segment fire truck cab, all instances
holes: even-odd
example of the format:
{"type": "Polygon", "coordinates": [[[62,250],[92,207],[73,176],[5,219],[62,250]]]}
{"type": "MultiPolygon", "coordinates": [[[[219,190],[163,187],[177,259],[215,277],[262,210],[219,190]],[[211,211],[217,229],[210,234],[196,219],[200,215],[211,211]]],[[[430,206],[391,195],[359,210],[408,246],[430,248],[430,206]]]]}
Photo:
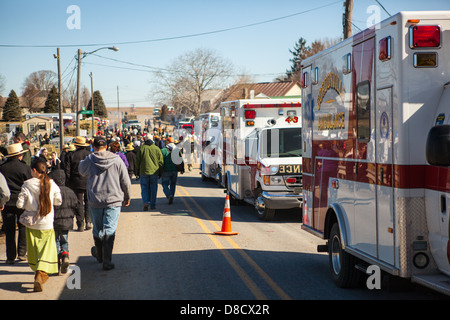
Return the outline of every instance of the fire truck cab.
{"type": "Polygon", "coordinates": [[[226,102],[221,104],[222,132],[223,146],[221,151],[222,157],[222,183],[227,190],[232,201],[241,200],[255,206],[258,216],[262,220],[272,220],[277,209],[300,208],[302,203],[301,188],[302,184],[301,161],[301,104],[300,99],[251,99],[226,102]]]}
{"type": "Polygon", "coordinates": [[[449,240],[450,188],[450,11],[401,12],[302,62],[303,134],[303,221],[302,228],[326,240],[328,244],[319,246],[319,251],[328,251],[331,275],[338,286],[347,287],[355,284],[359,270],[367,270],[368,265],[376,265],[387,274],[411,280],[446,294],[450,294],[450,244],[449,240]]]}

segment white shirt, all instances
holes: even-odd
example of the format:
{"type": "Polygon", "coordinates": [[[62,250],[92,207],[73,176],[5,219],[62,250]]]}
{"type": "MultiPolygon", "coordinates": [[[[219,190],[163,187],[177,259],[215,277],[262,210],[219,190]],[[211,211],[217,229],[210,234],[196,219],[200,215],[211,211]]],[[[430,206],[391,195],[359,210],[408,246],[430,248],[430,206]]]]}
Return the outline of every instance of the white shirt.
{"type": "Polygon", "coordinates": [[[43,217],[38,215],[39,207],[40,181],[38,178],[32,178],[25,181],[18,196],[18,199],[16,203],[16,206],[21,209],[23,209],[26,211],[21,215],[32,215],[36,216],[36,223],[31,225],[26,225],[29,229],[44,230],[53,229],[54,211],[53,206],[61,206],[62,200],[60,189],[56,183],[51,179],[50,200],[52,204],[50,213],[43,217]]]}

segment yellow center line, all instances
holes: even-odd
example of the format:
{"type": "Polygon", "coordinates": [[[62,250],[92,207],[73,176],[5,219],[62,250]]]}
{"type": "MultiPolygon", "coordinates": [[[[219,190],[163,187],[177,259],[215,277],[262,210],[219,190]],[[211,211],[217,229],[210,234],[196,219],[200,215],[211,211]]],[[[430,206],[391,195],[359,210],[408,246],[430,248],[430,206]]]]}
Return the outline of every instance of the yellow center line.
{"type": "MultiPolygon", "coordinates": [[[[246,252],[230,237],[225,237],[226,239],[237,251],[251,266],[260,276],[272,289],[282,299],[287,300],[291,300],[290,296],[276,284],[276,283],[246,252]]],[[[221,229],[210,217],[207,213],[190,195],[183,186],[176,186],[182,190],[185,195],[193,202],[197,209],[201,211],[202,213],[217,230],[221,229]]],[[[200,223],[195,214],[192,210],[188,210],[192,212],[198,223],[200,223]]],[[[209,235],[213,242],[218,241],[211,235],[209,235]]]]}
{"type": "Polygon", "coordinates": [[[256,284],[248,275],[239,265],[235,259],[230,255],[224,247],[212,234],[212,233],[204,223],[199,219],[194,211],[182,196],[181,199],[187,208],[191,213],[196,221],[198,223],[205,233],[207,233],[209,237],[216,246],[220,251],[228,262],[232,267],[245,284],[253,294],[257,300],[267,300],[267,298],[258,287],[256,284]]]}

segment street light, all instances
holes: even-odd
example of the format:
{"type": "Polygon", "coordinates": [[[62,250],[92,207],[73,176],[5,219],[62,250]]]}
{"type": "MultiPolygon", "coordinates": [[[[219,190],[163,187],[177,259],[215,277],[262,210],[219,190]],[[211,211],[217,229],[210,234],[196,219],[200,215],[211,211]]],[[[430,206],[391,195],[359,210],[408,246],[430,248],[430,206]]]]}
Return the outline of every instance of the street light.
{"type": "MultiPolygon", "coordinates": [[[[91,52],[81,52],[81,49],[78,49],[78,55],[77,60],[78,64],[77,85],[77,93],[76,114],[76,136],[80,136],[80,123],[79,119],[80,99],[80,79],[81,63],[81,59],[100,50],[106,49],[115,51],[116,53],[120,49],[114,46],[112,47],[102,47],[95,50],[91,52]]],[[[94,115],[93,113],[92,118],[94,115]]]]}

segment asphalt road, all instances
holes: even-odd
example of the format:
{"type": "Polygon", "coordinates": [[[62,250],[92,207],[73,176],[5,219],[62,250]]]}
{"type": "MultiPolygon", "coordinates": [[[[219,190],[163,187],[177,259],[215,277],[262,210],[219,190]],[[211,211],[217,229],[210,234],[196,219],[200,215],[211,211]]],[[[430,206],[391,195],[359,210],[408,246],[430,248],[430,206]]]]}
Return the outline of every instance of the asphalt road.
{"type": "Polygon", "coordinates": [[[4,244],[0,244],[0,299],[26,300],[43,299],[56,300],[95,299],[110,300],[114,299],[139,300],[339,300],[447,299],[445,297],[416,286],[400,292],[392,292],[383,287],[379,290],[369,290],[365,286],[349,290],[337,289],[328,273],[328,255],[316,252],[316,244],[322,244],[321,240],[300,229],[300,214],[293,212],[280,212],[271,223],[259,221],[252,207],[245,205],[231,207],[232,229],[240,234],[232,236],[220,236],[212,233],[221,229],[225,199],[225,193],[212,182],[201,182],[199,171],[196,169],[179,177],[179,183],[174,203],[169,206],[159,185],[157,209],[146,212],[142,211],[139,182],[133,180],[131,205],[122,210],[119,222],[113,256],[114,270],[104,271],[90,254],[90,249],[93,244],[91,231],[69,233],[70,264],[75,268],[75,273],[50,277],[41,293],[33,293],[33,274],[26,262],[17,262],[13,265],[7,265],[4,244]]]}

